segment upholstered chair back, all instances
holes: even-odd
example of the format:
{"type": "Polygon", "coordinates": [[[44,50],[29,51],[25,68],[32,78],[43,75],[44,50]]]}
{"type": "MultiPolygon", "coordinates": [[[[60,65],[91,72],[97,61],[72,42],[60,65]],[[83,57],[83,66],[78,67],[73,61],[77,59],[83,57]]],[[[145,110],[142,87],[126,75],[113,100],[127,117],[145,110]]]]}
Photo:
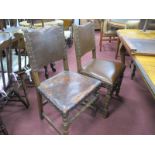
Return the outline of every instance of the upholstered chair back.
{"type": "Polygon", "coordinates": [[[75,47],[78,54],[78,55],[82,56],[88,52],[96,49],[95,44],[95,40],[94,27],[94,23],[92,22],[91,22],[87,23],[88,24],[78,26],[74,25],[73,27],[74,33],[75,47]]]}
{"type": "Polygon", "coordinates": [[[33,72],[34,71],[38,71],[41,67],[46,66],[52,62],[54,62],[63,59],[64,61],[64,66],[65,70],[68,70],[68,66],[66,52],[66,47],[64,35],[63,27],[59,26],[53,26],[51,27],[46,27],[28,32],[25,33],[26,43],[26,47],[28,55],[29,55],[30,63],[33,72]]]}

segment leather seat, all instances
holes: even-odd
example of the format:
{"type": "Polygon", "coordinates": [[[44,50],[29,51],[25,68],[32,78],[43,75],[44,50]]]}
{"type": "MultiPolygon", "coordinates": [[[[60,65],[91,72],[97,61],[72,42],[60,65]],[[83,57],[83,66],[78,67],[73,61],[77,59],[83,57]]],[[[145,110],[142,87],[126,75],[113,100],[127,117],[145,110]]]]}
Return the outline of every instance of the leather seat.
{"type": "Polygon", "coordinates": [[[93,60],[83,67],[83,68],[81,72],[85,74],[90,75],[93,77],[105,82],[111,85],[113,85],[120,75],[120,73],[123,69],[123,67],[121,63],[119,62],[115,62],[107,60],[103,60],[93,59],[93,60]]]}
{"type": "Polygon", "coordinates": [[[68,71],[63,71],[55,76],[50,78],[45,81],[41,82],[38,88],[37,88],[41,94],[45,95],[46,98],[50,101],[52,101],[57,108],[64,113],[65,113],[72,109],[73,108],[89,94],[100,84],[100,81],[98,81],[92,78],[85,76],[79,74],[74,72],[68,71]]]}

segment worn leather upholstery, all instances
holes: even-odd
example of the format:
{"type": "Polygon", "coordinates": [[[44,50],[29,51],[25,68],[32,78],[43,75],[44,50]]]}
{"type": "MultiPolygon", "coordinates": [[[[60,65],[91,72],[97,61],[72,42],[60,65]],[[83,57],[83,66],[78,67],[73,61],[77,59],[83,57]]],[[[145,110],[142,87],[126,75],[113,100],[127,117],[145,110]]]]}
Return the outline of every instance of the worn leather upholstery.
{"type": "Polygon", "coordinates": [[[95,51],[95,47],[94,32],[94,25],[92,24],[84,24],[86,25],[81,25],[77,27],[77,26],[74,25],[74,34],[75,38],[74,36],[76,50],[78,55],[81,57],[86,53],[89,51],[91,51],[93,48],[95,51]]]}
{"type": "Polygon", "coordinates": [[[64,57],[66,51],[65,50],[64,51],[65,47],[64,33],[62,28],[58,26],[54,26],[52,27],[42,28],[38,30],[34,30],[28,33],[25,33],[26,41],[26,46],[28,53],[32,70],[36,71],[40,68],[44,66],[47,66],[49,63],[54,62],[61,59],[63,57],[64,57]],[[33,48],[33,52],[32,50],[33,48]],[[58,28],[55,28],[56,27],[58,28]]]}
{"type": "Polygon", "coordinates": [[[68,71],[64,71],[45,81],[41,82],[39,88],[38,86],[38,90],[49,100],[52,101],[57,108],[61,111],[65,113],[69,110],[76,106],[79,102],[91,93],[100,83],[101,82],[97,80],[86,76],[81,75],[77,73],[68,71]]]}
{"type": "Polygon", "coordinates": [[[93,60],[88,63],[88,64],[84,66],[81,72],[83,73],[91,76],[107,83],[111,85],[113,85],[116,80],[117,80],[120,75],[120,73],[123,69],[123,66],[119,63],[121,62],[116,62],[104,60],[100,60],[94,59],[93,60]]]}

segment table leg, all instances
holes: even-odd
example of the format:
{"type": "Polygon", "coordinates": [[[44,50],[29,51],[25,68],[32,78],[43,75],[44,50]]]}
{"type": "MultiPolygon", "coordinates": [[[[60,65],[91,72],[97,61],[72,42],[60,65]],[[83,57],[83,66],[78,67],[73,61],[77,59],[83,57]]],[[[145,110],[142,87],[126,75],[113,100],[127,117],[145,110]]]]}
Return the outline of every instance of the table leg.
{"type": "Polygon", "coordinates": [[[126,51],[123,45],[120,49],[121,62],[124,64],[125,64],[125,55],[126,51]]]}
{"type": "Polygon", "coordinates": [[[115,59],[117,59],[119,51],[119,47],[121,42],[119,38],[117,40],[117,48],[116,52],[115,59]]]}

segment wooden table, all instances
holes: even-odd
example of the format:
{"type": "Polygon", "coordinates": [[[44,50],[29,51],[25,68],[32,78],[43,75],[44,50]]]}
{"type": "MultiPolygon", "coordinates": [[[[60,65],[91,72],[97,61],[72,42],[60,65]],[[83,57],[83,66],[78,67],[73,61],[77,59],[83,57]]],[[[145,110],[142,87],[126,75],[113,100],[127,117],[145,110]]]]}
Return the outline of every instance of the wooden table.
{"type": "MultiPolygon", "coordinates": [[[[124,46],[127,52],[132,58],[135,64],[139,70],[145,82],[153,96],[155,99],[155,31],[151,30],[144,32],[140,30],[137,30],[125,29],[123,30],[118,30],[117,32],[120,40],[124,46]]],[[[121,60],[124,64],[125,62],[125,52],[124,50],[120,50],[121,58],[121,60]]]]}
{"type": "Polygon", "coordinates": [[[127,22],[131,20],[134,21],[140,21],[137,19],[110,19],[109,24],[113,27],[120,29],[124,29],[126,26],[127,22]]]}

